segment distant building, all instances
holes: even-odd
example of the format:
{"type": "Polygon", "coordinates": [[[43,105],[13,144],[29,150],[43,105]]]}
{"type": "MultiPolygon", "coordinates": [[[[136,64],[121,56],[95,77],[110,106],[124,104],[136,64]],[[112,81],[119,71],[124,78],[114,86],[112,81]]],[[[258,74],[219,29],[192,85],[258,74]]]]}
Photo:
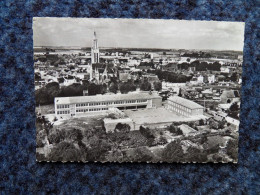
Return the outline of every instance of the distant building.
{"type": "Polygon", "coordinates": [[[130,78],[131,80],[131,75],[127,72],[119,72],[119,80],[122,81],[127,82],[130,78]]]}
{"type": "Polygon", "coordinates": [[[77,83],[77,80],[72,76],[66,76],[68,77],[64,77],[64,80],[63,85],[66,86],[72,85],[73,83],[77,83]]]}
{"type": "Polygon", "coordinates": [[[202,75],[198,75],[200,76],[193,76],[193,77],[190,82],[192,84],[199,84],[204,83],[204,76],[202,75]]]}
{"type": "Polygon", "coordinates": [[[214,96],[213,95],[212,89],[207,89],[203,91],[201,91],[201,94],[206,98],[210,99],[214,96]]]}
{"type": "Polygon", "coordinates": [[[216,81],[215,75],[211,74],[209,75],[208,76],[208,81],[211,85],[211,83],[215,83],[216,81]]]}
{"type": "Polygon", "coordinates": [[[99,113],[108,111],[111,108],[117,108],[120,110],[130,109],[153,108],[162,107],[162,98],[156,93],[150,93],[144,92],[138,93],[134,92],[132,93],[124,94],[102,95],[88,96],[66,97],[59,97],[55,98],[55,116],[74,116],[81,115],[87,113],[99,113]]]}
{"type": "Polygon", "coordinates": [[[230,73],[230,68],[225,66],[224,66],[220,68],[220,71],[223,73],[230,73]]]}
{"type": "Polygon", "coordinates": [[[203,106],[200,105],[190,100],[177,96],[172,96],[168,98],[168,103],[167,107],[168,109],[184,116],[190,116],[203,115],[203,106]]]}

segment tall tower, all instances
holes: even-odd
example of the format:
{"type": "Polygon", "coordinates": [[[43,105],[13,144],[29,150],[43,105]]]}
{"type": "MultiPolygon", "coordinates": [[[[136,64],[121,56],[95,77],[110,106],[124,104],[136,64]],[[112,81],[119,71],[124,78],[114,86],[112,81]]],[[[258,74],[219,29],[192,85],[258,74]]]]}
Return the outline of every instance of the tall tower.
{"type": "Polygon", "coordinates": [[[96,36],[96,32],[94,30],[94,37],[92,46],[91,51],[91,64],[98,63],[99,63],[99,56],[100,58],[99,54],[98,41],[96,36]]]}

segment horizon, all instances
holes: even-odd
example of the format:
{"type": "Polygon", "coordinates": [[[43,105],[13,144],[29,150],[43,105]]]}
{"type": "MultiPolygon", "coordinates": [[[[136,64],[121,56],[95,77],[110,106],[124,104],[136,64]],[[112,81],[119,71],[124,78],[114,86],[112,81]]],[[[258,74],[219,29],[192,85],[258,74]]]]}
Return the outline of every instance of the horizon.
{"type": "MultiPolygon", "coordinates": [[[[140,49],[145,50],[143,49],[152,50],[180,50],[193,51],[191,50],[198,51],[217,51],[221,52],[225,51],[236,52],[242,52],[243,54],[243,51],[239,50],[225,50],[203,49],[193,49],[171,48],[137,48],[131,47],[133,48],[127,47],[99,47],[99,49],[130,49],[140,49]]],[[[91,46],[89,47],[80,46],[33,46],[33,48],[38,48],[36,47],[43,48],[60,48],[64,49],[69,50],[69,48],[70,47],[70,49],[76,49],[76,47],[80,48],[76,50],[82,50],[86,48],[89,49],[91,49],[91,46]]]]}
{"type": "Polygon", "coordinates": [[[83,47],[87,48],[91,47],[93,38],[94,31],[96,32],[99,45],[99,48],[116,48],[153,49],[194,50],[235,51],[243,51],[244,41],[244,22],[209,21],[183,20],[148,19],[112,19],[106,18],[102,19],[92,18],[65,18],[37,17],[33,19],[33,35],[34,47],[83,47]]]}

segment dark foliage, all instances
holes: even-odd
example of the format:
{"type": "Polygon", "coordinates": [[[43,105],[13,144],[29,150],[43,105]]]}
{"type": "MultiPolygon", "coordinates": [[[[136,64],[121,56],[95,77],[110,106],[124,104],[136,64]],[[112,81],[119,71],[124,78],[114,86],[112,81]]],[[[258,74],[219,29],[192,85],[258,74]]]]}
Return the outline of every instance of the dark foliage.
{"type": "Polygon", "coordinates": [[[141,83],[140,88],[140,90],[145,91],[150,91],[151,89],[151,83],[150,83],[146,80],[145,80],[141,83]]]}
{"type": "Polygon", "coordinates": [[[159,82],[155,82],[153,83],[154,87],[154,90],[159,91],[161,91],[162,87],[162,82],[158,81],[159,82]]]}
{"type": "Polygon", "coordinates": [[[165,148],[162,154],[163,160],[169,162],[179,162],[183,161],[184,152],[183,151],[180,141],[174,141],[170,143],[165,147],[165,148]]]}
{"type": "Polygon", "coordinates": [[[130,81],[126,82],[120,83],[120,85],[119,89],[122,94],[126,94],[131,91],[135,91],[136,89],[136,87],[134,83],[130,81]]]}
{"type": "Polygon", "coordinates": [[[109,87],[109,91],[116,94],[118,89],[118,84],[116,82],[112,82],[109,87]]]}

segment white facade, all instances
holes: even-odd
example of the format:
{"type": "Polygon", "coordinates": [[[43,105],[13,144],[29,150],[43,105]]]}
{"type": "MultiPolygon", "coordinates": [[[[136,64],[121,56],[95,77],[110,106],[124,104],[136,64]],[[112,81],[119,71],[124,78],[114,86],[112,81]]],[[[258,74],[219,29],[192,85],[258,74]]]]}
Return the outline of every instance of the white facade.
{"type": "Polygon", "coordinates": [[[167,108],[168,109],[177,113],[184,116],[192,116],[203,115],[203,112],[204,108],[200,105],[194,102],[184,98],[182,98],[178,96],[172,96],[168,99],[168,103],[167,108]]]}
{"type": "Polygon", "coordinates": [[[215,75],[208,75],[208,81],[211,85],[211,83],[215,83],[216,82],[215,75]]]}
{"type": "Polygon", "coordinates": [[[55,98],[55,116],[62,116],[64,115],[69,116],[74,116],[89,113],[96,113],[105,112],[112,108],[117,108],[121,110],[130,109],[156,108],[162,106],[162,99],[159,95],[155,94],[145,93],[140,93],[117,94],[109,95],[104,95],[88,96],[66,97],[61,97],[55,98]]]}
{"type": "Polygon", "coordinates": [[[220,69],[222,73],[230,73],[230,68],[228,67],[221,67],[220,69]]]}

